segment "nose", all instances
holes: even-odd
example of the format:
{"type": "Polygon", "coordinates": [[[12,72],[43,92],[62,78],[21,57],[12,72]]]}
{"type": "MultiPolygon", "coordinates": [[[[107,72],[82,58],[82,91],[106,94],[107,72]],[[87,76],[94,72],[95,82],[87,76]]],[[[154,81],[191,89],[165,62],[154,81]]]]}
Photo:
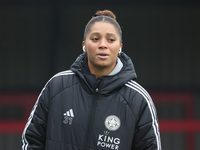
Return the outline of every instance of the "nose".
{"type": "Polygon", "coordinates": [[[99,46],[99,49],[107,49],[107,43],[106,39],[101,39],[99,46]]]}

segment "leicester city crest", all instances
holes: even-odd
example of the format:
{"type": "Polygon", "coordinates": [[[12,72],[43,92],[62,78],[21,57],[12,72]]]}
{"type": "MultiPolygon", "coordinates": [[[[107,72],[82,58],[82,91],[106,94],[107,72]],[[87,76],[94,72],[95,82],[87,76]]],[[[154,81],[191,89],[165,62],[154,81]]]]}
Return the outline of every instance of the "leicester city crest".
{"type": "Polygon", "coordinates": [[[108,116],[105,120],[105,125],[108,130],[113,131],[117,131],[115,130],[119,129],[120,125],[121,125],[121,121],[120,120],[117,116],[113,115],[108,116]]]}

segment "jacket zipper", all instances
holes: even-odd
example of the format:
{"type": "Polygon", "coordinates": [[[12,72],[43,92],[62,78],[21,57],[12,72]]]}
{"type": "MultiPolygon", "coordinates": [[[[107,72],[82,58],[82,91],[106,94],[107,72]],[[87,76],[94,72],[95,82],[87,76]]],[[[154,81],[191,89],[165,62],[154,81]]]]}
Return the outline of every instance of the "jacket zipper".
{"type": "Polygon", "coordinates": [[[97,103],[98,95],[98,88],[95,89],[94,99],[93,99],[91,108],[90,113],[89,123],[88,130],[87,140],[87,144],[86,147],[87,145],[86,149],[89,150],[91,138],[92,138],[92,133],[94,120],[96,107],[97,103]]]}

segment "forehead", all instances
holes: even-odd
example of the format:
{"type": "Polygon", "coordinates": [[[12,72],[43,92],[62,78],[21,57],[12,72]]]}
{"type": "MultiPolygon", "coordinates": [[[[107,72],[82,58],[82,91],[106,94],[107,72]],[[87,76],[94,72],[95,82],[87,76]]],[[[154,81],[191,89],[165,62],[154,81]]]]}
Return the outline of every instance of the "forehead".
{"type": "Polygon", "coordinates": [[[106,34],[104,33],[108,34],[111,34],[118,35],[118,33],[114,25],[108,22],[104,22],[100,21],[102,22],[97,22],[92,25],[94,26],[91,26],[90,31],[89,29],[88,35],[95,34],[93,33],[106,34]]]}

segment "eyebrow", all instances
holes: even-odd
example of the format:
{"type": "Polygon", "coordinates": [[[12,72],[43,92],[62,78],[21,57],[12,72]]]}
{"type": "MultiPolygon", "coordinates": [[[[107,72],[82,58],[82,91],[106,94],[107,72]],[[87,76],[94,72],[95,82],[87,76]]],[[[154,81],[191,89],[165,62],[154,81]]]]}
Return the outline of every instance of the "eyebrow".
{"type": "MultiPolygon", "coordinates": [[[[102,35],[98,32],[94,32],[92,33],[90,34],[92,35],[102,35]]],[[[110,33],[106,33],[106,35],[112,36],[116,36],[116,34],[110,33]]]]}

